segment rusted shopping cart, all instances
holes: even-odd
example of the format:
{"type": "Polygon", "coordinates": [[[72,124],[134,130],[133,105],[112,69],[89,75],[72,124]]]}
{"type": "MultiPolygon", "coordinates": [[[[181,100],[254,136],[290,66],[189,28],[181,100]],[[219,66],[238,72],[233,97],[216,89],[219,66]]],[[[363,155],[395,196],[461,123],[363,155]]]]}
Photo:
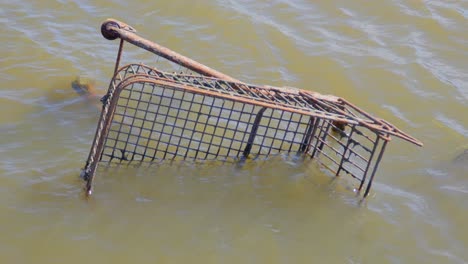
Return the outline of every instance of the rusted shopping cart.
{"type": "Polygon", "coordinates": [[[363,197],[367,196],[378,167],[391,136],[395,136],[422,147],[422,143],[384,120],[374,117],[342,98],[293,88],[251,85],[219,72],[137,35],[133,28],[121,22],[110,19],[101,24],[101,33],[108,40],[121,39],[113,76],[106,95],[102,98],[103,106],[93,143],[82,175],[86,182],[86,193],[91,194],[97,167],[103,163],[113,163],[136,164],[166,160],[229,160],[240,161],[282,154],[315,158],[321,166],[336,175],[348,175],[357,180],[357,190],[364,190],[363,197]],[[125,41],[155,54],[157,58],[155,65],[131,64],[119,67],[125,41]]]}

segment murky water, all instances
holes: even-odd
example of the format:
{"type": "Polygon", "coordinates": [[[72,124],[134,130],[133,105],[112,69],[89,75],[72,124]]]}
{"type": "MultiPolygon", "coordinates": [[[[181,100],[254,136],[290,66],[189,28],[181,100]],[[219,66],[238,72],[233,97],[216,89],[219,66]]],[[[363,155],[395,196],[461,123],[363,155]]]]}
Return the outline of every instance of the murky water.
{"type": "MultiPolygon", "coordinates": [[[[468,155],[463,154],[468,147],[468,3],[464,1],[417,1],[413,0],[359,1],[231,1],[86,1],[1,1],[0,20],[2,40],[0,62],[1,87],[0,92],[0,259],[2,263],[149,263],[468,263],[468,155]],[[227,164],[188,164],[166,165],[146,170],[111,169],[96,182],[96,194],[89,202],[81,198],[83,182],[77,177],[88,153],[99,113],[94,105],[75,95],[69,85],[77,75],[95,80],[103,93],[110,79],[118,43],[105,40],[99,33],[100,24],[108,17],[117,18],[135,27],[142,35],[242,80],[252,83],[293,86],[344,97],[370,112],[391,122],[424,142],[422,149],[396,139],[390,144],[370,195],[362,204],[343,179],[335,180],[321,173],[313,163],[299,163],[277,160],[249,164],[241,168],[227,164]]],[[[145,55],[134,55],[133,59],[144,60],[145,55]]]]}

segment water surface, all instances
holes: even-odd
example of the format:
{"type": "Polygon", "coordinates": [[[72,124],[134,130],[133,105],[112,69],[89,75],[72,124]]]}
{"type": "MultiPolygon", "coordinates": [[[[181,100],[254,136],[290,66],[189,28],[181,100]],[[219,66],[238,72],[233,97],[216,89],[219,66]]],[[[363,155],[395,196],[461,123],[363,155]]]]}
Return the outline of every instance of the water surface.
{"type": "MultiPolygon", "coordinates": [[[[87,262],[140,263],[420,263],[468,263],[468,177],[467,158],[459,157],[468,147],[468,7],[466,1],[420,1],[408,0],[364,1],[255,1],[251,0],[199,1],[75,1],[2,1],[0,12],[1,35],[0,144],[0,259],[2,263],[80,263],[87,262]],[[341,96],[410,133],[426,144],[422,149],[397,139],[390,143],[369,198],[362,204],[345,179],[334,179],[322,173],[314,164],[279,159],[238,167],[227,164],[191,164],[165,165],[145,171],[127,169],[109,170],[96,180],[96,193],[89,202],[81,198],[83,182],[77,176],[87,156],[99,114],[96,106],[73,93],[69,84],[78,76],[95,80],[103,94],[110,79],[118,43],[106,40],[99,34],[100,23],[110,16],[134,26],[141,35],[237,78],[250,83],[290,86],[341,96]]],[[[131,51],[124,59],[132,62],[151,61],[151,56],[131,51]]]]}

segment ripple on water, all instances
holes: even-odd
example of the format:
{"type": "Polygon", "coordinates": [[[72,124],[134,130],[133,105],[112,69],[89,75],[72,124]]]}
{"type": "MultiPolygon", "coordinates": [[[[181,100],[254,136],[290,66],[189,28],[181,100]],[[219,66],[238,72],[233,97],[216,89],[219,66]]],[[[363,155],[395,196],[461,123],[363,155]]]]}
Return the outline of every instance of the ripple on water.
{"type": "MultiPolygon", "coordinates": [[[[413,192],[406,191],[402,189],[392,186],[384,184],[378,183],[375,185],[382,194],[389,195],[399,199],[402,199],[404,204],[410,208],[412,212],[419,214],[425,221],[432,222],[437,220],[432,219],[431,214],[432,214],[425,197],[413,192]]],[[[369,208],[373,208],[372,204],[369,208]]],[[[391,206],[387,208],[392,208],[391,206]]],[[[390,210],[394,210],[394,208],[390,210]]]]}
{"type": "Polygon", "coordinates": [[[448,117],[442,113],[438,112],[434,117],[448,127],[455,131],[462,136],[466,138],[468,138],[468,128],[465,128],[464,124],[457,120],[452,118],[448,117]]]}
{"type": "Polygon", "coordinates": [[[140,243],[139,253],[127,255],[148,260],[158,254],[176,258],[196,245],[204,263],[211,253],[220,259],[244,260],[249,258],[282,259],[286,262],[309,263],[295,260],[312,256],[324,263],[341,263],[344,259],[358,263],[386,261],[415,263],[442,260],[462,263],[467,243],[464,233],[467,189],[464,165],[420,169],[450,156],[452,144],[458,146],[466,141],[468,128],[464,113],[468,96],[468,72],[466,61],[466,29],[467,9],[458,1],[420,1],[398,0],[379,2],[281,0],[275,1],[230,0],[185,2],[181,1],[146,1],[137,5],[128,1],[27,1],[4,1],[0,13],[1,32],[12,37],[3,39],[0,75],[4,84],[0,90],[0,98],[4,112],[0,129],[1,176],[0,197],[4,203],[0,223],[10,227],[2,235],[8,242],[0,246],[0,253],[36,258],[35,254],[23,254],[38,247],[42,254],[60,258],[60,252],[72,253],[62,258],[71,262],[90,245],[96,245],[96,258],[120,258],[119,252],[135,250],[130,244],[140,243]],[[384,112],[427,144],[420,152],[408,152],[406,148],[387,152],[388,170],[381,170],[370,197],[363,203],[328,178],[313,178],[314,172],[293,167],[291,163],[246,169],[246,174],[213,168],[207,170],[194,166],[184,170],[170,169],[138,177],[127,174],[110,173],[98,181],[99,190],[89,204],[79,199],[82,183],[78,176],[89,150],[98,117],[95,109],[87,105],[80,99],[49,91],[68,87],[68,81],[83,73],[108,84],[118,43],[102,40],[98,26],[111,13],[132,25],[144,36],[166,44],[236,77],[316,88],[330,79],[324,90],[354,95],[358,105],[384,112]],[[67,85],[56,87],[50,84],[57,78],[66,79],[67,85]],[[80,247],[73,247],[69,240],[88,240],[80,247]]]}

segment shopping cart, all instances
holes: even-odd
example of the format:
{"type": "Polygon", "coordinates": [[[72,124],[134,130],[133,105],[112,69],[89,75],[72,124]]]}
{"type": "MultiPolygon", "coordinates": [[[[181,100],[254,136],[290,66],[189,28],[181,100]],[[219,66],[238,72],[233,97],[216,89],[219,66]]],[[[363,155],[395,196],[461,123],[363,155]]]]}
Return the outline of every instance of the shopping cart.
{"type": "Polygon", "coordinates": [[[384,120],[374,117],[342,98],[294,88],[251,85],[224,74],[137,35],[133,28],[124,23],[110,19],[101,24],[101,32],[108,40],[121,39],[113,77],[106,94],[102,99],[103,107],[92,146],[82,175],[86,182],[86,194],[91,194],[97,168],[101,163],[138,164],[160,162],[164,160],[229,160],[240,162],[250,159],[267,158],[272,155],[292,155],[316,159],[320,166],[327,169],[334,175],[348,175],[357,181],[356,190],[364,190],[363,197],[368,194],[378,167],[391,136],[397,137],[422,147],[421,142],[384,120]],[[148,66],[138,63],[119,67],[125,41],[156,55],[155,65],[148,66]]]}

